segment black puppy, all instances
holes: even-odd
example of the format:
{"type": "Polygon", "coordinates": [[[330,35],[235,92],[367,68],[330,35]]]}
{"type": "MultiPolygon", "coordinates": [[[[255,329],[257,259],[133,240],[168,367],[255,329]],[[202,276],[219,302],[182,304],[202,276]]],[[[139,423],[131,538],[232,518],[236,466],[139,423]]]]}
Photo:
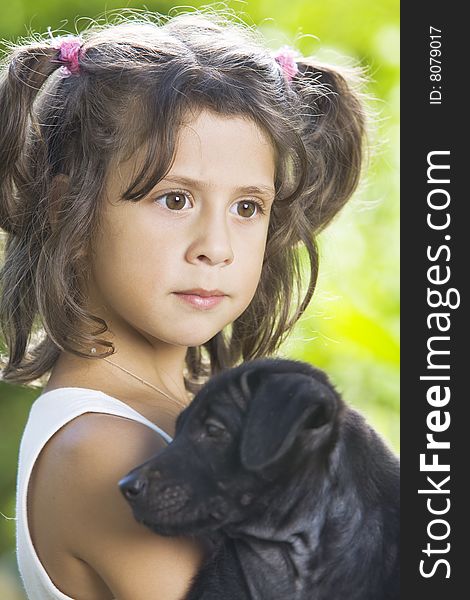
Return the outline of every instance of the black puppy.
{"type": "Polygon", "coordinates": [[[399,462],[361,415],[345,405],[323,372],[303,362],[277,359],[258,359],[215,375],[178,417],[174,441],[168,447],[120,481],[121,490],[130,503],[136,519],[161,535],[196,535],[213,543],[212,554],[193,581],[187,600],[393,600],[399,599],[399,462]]]}

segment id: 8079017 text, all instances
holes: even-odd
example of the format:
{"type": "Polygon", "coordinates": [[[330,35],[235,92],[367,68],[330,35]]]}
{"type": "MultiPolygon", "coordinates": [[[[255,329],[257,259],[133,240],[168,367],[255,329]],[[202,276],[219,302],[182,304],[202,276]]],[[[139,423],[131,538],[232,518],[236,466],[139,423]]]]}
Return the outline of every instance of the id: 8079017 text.
{"type": "Polygon", "coordinates": [[[430,39],[429,46],[429,78],[432,88],[429,94],[429,103],[432,105],[440,105],[442,102],[442,53],[441,49],[442,43],[442,39],[441,30],[430,25],[429,34],[430,39]]]}

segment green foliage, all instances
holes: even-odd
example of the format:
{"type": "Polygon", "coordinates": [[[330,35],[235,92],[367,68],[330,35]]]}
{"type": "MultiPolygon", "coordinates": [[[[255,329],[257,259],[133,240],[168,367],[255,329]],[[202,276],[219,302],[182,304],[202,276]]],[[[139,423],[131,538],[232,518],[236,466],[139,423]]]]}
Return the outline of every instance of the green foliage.
{"type": "MultiPolygon", "coordinates": [[[[367,91],[374,99],[370,106],[377,115],[372,143],[371,160],[362,185],[353,199],[336,220],[320,237],[321,263],[317,290],[309,308],[281,350],[286,355],[311,362],[326,370],[346,400],[358,408],[397,452],[399,448],[399,217],[398,191],[399,5],[397,0],[292,0],[287,4],[282,0],[249,0],[245,2],[228,2],[224,4],[241,13],[246,23],[259,25],[272,49],[284,44],[296,45],[304,54],[316,54],[323,60],[344,62],[349,57],[367,69],[371,79],[367,91]]],[[[173,4],[167,1],[114,1],[72,0],[66,3],[55,0],[10,0],[2,6],[0,37],[13,41],[31,31],[45,32],[48,27],[74,32],[87,25],[89,19],[122,7],[168,12],[173,4]]],[[[31,401],[39,392],[0,383],[0,511],[7,516],[14,516],[14,484],[19,441],[31,401]]],[[[14,522],[0,517],[0,554],[9,548],[9,565],[14,541],[14,522]]],[[[4,579],[0,563],[0,591],[4,579]]],[[[191,6],[200,7],[207,3],[193,2],[191,6]]],[[[19,597],[12,594],[4,598],[19,597]]]]}
{"type": "MultiPolygon", "coordinates": [[[[21,593],[15,577],[15,562],[13,553],[15,529],[15,487],[17,462],[20,439],[32,401],[38,395],[38,391],[31,390],[18,386],[13,386],[0,382],[0,598],[7,600],[21,600],[25,597],[21,593]]],[[[0,351],[4,351],[1,344],[0,351]]]]}

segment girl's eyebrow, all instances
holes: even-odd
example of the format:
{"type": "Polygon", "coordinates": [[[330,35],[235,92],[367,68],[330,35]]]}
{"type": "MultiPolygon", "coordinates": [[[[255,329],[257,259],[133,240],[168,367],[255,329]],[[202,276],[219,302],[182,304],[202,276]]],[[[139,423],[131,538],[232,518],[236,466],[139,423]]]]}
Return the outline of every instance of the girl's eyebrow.
{"type": "MultiPolygon", "coordinates": [[[[164,177],[161,181],[166,181],[178,184],[178,183],[201,190],[206,190],[211,187],[205,182],[194,179],[184,176],[180,176],[176,174],[171,174],[173,175],[164,177]]],[[[241,186],[235,189],[235,192],[245,194],[258,194],[265,195],[273,199],[275,195],[275,191],[274,187],[260,184],[260,185],[241,186]]]]}

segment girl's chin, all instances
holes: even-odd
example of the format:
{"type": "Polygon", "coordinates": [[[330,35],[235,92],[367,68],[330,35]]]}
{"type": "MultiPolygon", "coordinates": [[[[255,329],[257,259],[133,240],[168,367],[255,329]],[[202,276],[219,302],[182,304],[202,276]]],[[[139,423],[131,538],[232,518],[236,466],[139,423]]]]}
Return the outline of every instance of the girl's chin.
{"type": "Polygon", "coordinates": [[[155,339],[159,339],[168,344],[177,346],[192,347],[200,346],[208,342],[229,325],[234,322],[243,311],[239,311],[235,314],[231,315],[226,313],[223,315],[213,315],[209,318],[209,313],[197,313],[195,318],[192,316],[182,315],[169,317],[168,321],[165,325],[165,330],[158,333],[155,331],[155,339]]]}
{"type": "Polygon", "coordinates": [[[192,347],[199,346],[208,342],[232,322],[234,320],[220,320],[219,322],[210,324],[201,322],[200,319],[185,323],[182,319],[179,324],[175,323],[175,326],[168,336],[167,341],[174,344],[183,346],[192,347]]]}

